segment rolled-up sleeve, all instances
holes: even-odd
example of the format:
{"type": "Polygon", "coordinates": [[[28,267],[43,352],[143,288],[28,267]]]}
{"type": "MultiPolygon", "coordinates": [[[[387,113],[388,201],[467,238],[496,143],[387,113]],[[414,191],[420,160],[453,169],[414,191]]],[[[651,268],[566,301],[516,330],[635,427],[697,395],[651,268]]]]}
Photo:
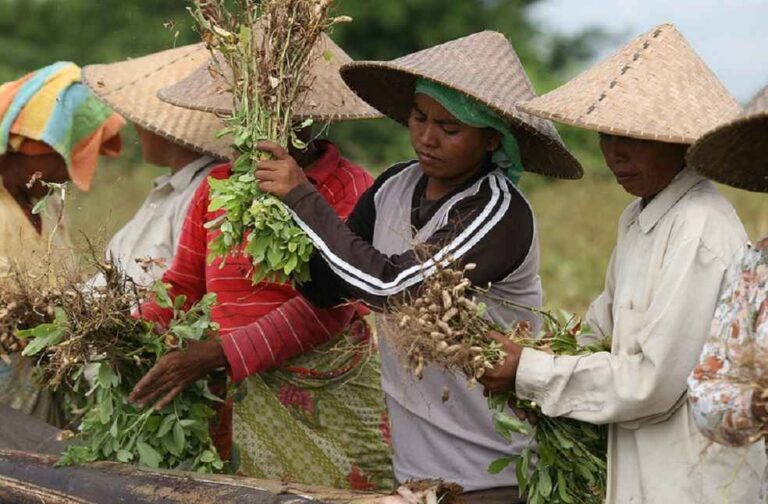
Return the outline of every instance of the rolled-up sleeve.
{"type": "Polygon", "coordinates": [[[613,306],[613,296],[604,292],[590,311],[594,323],[613,331],[614,345],[614,351],[582,356],[555,356],[531,349],[523,350],[517,373],[516,392],[521,398],[535,400],[547,416],[565,416],[592,423],[625,423],[625,427],[636,428],[674,410],[685,393],[687,377],[698,359],[728,265],[697,239],[682,240],[669,250],[650,304],[645,310],[613,306]]]}

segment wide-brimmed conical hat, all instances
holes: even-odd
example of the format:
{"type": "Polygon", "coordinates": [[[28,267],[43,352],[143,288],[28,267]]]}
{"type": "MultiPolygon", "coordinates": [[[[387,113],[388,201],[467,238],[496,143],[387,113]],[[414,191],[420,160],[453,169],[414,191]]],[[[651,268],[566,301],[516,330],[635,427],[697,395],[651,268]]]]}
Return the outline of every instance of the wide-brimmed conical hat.
{"type": "Polygon", "coordinates": [[[217,138],[215,134],[224,127],[223,122],[213,114],[179,108],[160,101],[156,96],[159,89],[182,79],[208,60],[209,54],[202,43],[163,51],[138,58],[110,64],[89,65],[83,68],[83,80],[96,96],[114,110],[141,127],[202,154],[206,154],[222,159],[232,159],[230,143],[226,138],[217,138]]]}
{"type": "MultiPolygon", "coordinates": [[[[339,75],[339,70],[342,65],[353,60],[326,35],[322,34],[314,49],[313,63],[310,68],[311,85],[294,109],[296,118],[310,118],[320,121],[367,119],[379,118],[381,115],[358,97],[348,88],[339,75]]],[[[233,108],[233,98],[227,84],[232,72],[224,64],[220,66],[224,76],[214,77],[215,72],[209,71],[209,61],[200,66],[188,77],[170,86],[160,90],[157,97],[166,102],[180,107],[226,115],[231,115],[233,108]]]]}
{"type": "Polygon", "coordinates": [[[398,122],[406,125],[412,107],[416,80],[420,78],[431,80],[465,94],[490,107],[509,119],[512,131],[520,147],[523,165],[527,171],[560,178],[575,179],[582,177],[582,170],[578,161],[566,150],[558,133],[550,122],[521,112],[515,107],[518,102],[537,96],[515,51],[505,36],[497,32],[485,31],[442,44],[389,61],[363,61],[347,64],[341,69],[342,77],[357,94],[374,107],[398,122]]]}
{"type": "Polygon", "coordinates": [[[529,113],[563,123],[608,134],[673,143],[690,144],[714,126],[739,113],[741,109],[736,101],[672,24],[664,24],[638,37],[606,59],[555,90],[520,105],[521,109],[529,113]]]}
{"type": "Polygon", "coordinates": [[[743,112],[736,119],[728,121],[702,136],[689,150],[687,156],[688,164],[709,178],[734,187],[759,192],[768,192],[768,85],[747,105],[743,112]]]}

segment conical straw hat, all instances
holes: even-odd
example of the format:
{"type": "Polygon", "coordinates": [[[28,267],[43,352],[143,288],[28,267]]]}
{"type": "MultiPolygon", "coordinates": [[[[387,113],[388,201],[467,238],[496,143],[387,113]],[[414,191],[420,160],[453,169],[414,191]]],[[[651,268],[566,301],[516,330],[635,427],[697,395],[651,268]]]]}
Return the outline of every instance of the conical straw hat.
{"type": "Polygon", "coordinates": [[[758,192],[768,192],[768,85],[747,105],[743,113],[702,136],[688,151],[688,164],[709,178],[735,187],[758,192]]]}
{"type": "Polygon", "coordinates": [[[416,79],[425,78],[461,92],[489,106],[510,120],[512,130],[520,147],[523,164],[526,170],[549,176],[575,180],[583,175],[580,164],[565,148],[558,134],[550,122],[520,112],[515,106],[518,102],[535,97],[535,91],[515,51],[505,36],[497,32],[485,31],[439,45],[389,61],[364,61],[347,64],[342,69],[342,77],[357,94],[380,111],[402,124],[406,124],[412,107],[416,79]]]}
{"type": "Polygon", "coordinates": [[[608,134],[673,143],[689,144],[722,121],[739,113],[740,106],[672,24],[664,24],[635,39],[611,56],[555,90],[520,105],[521,109],[529,113],[563,123],[608,134]]]}
{"type": "MultiPolygon", "coordinates": [[[[304,95],[295,110],[297,118],[310,118],[321,121],[380,118],[380,114],[355,95],[344,83],[339,75],[339,70],[342,65],[353,60],[326,35],[322,34],[320,39],[314,49],[315,55],[310,71],[312,81],[309,89],[304,95]]],[[[213,77],[207,61],[195,70],[189,77],[161,90],[158,95],[161,100],[180,107],[226,115],[231,115],[233,108],[233,98],[224,79],[213,77]]],[[[229,78],[229,69],[224,67],[225,78],[229,78]]]]}
{"type": "Polygon", "coordinates": [[[138,58],[110,64],[90,65],[83,68],[83,80],[97,97],[117,112],[141,127],[202,154],[206,154],[222,159],[228,159],[232,156],[227,138],[216,139],[216,133],[224,127],[222,121],[213,114],[182,109],[162,102],[156,96],[158,90],[187,76],[208,59],[208,53],[202,43],[163,51],[138,58]]]}

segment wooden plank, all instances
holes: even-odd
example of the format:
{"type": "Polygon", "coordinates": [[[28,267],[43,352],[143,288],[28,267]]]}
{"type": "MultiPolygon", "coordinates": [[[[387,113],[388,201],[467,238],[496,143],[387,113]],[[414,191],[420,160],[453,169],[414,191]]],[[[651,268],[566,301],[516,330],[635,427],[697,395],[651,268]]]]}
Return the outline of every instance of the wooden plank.
{"type": "Polygon", "coordinates": [[[95,504],[132,503],[195,504],[217,502],[259,504],[307,504],[311,503],[358,504],[375,504],[382,497],[374,494],[351,492],[307,486],[283,484],[279,482],[221,475],[205,475],[172,471],[151,471],[124,464],[102,462],[83,466],[53,467],[58,457],[11,450],[0,450],[0,502],[15,502],[95,504]]]}

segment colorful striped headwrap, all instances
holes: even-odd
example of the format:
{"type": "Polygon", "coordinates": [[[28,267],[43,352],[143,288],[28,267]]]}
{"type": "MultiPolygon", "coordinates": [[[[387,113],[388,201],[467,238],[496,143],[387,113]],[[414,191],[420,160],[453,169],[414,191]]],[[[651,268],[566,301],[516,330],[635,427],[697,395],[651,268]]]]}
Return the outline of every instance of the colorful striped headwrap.
{"type": "Polygon", "coordinates": [[[124,119],[97,100],[81,82],[81,69],[74,64],[67,62],[57,62],[14,81],[0,85],[0,156],[9,152],[18,152],[30,156],[57,153],[65,160],[72,182],[82,190],[88,190],[96,167],[99,154],[115,157],[121,150],[120,128],[125,124],[124,119]]]}

